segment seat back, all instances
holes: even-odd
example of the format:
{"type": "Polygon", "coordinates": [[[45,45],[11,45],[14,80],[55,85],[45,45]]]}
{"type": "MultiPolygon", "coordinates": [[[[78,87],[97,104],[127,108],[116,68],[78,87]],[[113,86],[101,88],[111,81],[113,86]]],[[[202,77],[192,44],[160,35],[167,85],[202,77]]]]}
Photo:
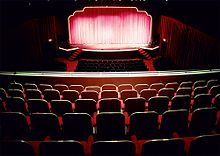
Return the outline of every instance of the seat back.
{"type": "Polygon", "coordinates": [[[117,92],[117,86],[113,84],[104,84],[103,86],[102,84],[101,91],[108,90],[116,90],[117,92]]]}
{"type": "Polygon", "coordinates": [[[220,85],[220,84],[219,80],[215,79],[212,79],[207,81],[207,85],[208,89],[210,89],[214,86],[216,86],[220,85]]]}
{"type": "Polygon", "coordinates": [[[150,85],[149,89],[156,89],[157,91],[158,92],[162,87],[163,89],[165,85],[162,83],[154,83],[150,85]]]}
{"type": "Polygon", "coordinates": [[[121,103],[119,99],[117,98],[104,98],[106,99],[101,99],[99,102],[99,110],[100,114],[102,112],[121,112],[121,103]]]}
{"type": "Polygon", "coordinates": [[[96,101],[92,99],[79,99],[75,101],[75,108],[74,112],[79,113],[87,113],[91,116],[93,117],[93,116],[96,111],[96,101]]]}
{"type": "Polygon", "coordinates": [[[33,139],[36,140],[43,140],[47,138],[45,137],[51,137],[53,139],[59,139],[60,137],[60,127],[59,123],[58,118],[55,114],[51,113],[32,113],[30,117],[32,130],[33,139]]]}
{"type": "Polygon", "coordinates": [[[179,86],[178,82],[169,82],[171,83],[167,83],[165,86],[165,88],[173,88],[175,92],[177,90],[179,86]]]}
{"type": "Polygon", "coordinates": [[[22,91],[23,93],[24,90],[23,85],[20,83],[14,82],[16,83],[12,82],[14,83],[10,83],[8,87],[8,89],[17,89],[22,91]]]}
{"type": "Polygon", "coordinates": [[[41,142],[39,146],[39,150],[40,156],[47,156],[51,155],[62,156],[69,156],[71,155],[84,156],[84,148],[82,144],[80,142],[71,140],[66,140],[68,141],[47,141],[41,142]]]}
{"type": "Polygon", "coordinates": [[[55,114],[59,116],[61,116],[66,113],[69,113],[73,112],[72,107],[72,105],[70,101],[68,100],[52,100],[50,104],[51,104],[51,111],[55,114]]]}
{"type": "Polygon", "coordinates": [[[193,88],[202,87],[206,86],[207,82],[204,80],[198,80],[194,82],[193,87],[193,88]]]}
{"type": "Polygon", "coordinates": [[[0,125],[1,129],[0,138],[4,140],[20,140],[25,139],[23,140],[30,139],[30,131],[25,115],[21,113],[15,112],[3,112],[1,113],[0,114],[0,125]]]}
{"type": "Polygon", "coordinates": [[[53,88],[59,91],[62,96],[62,92],[65,90],[68,90],[69,89],[67,85],[63,84],[55,84],[53,88]]]}
{"type": "Polygon", "coordinates": [[[30,99],[27,101],[29,112],[32,113],[38,113],[36,112],[43,113],[49,113],[50,111],[49,106],[47,101],[43,99],[30,99]]]}
{"type": "Polygon", "coordinates": [[[21,140],[7,140],[5,141],[0,141],[0,145],[1,149],[0,151],[0,155],[5,156],[14,156],[18,155],[27,156],[33,156],[35,155],[34,152],[33,148],[31,144],[25,141],[21,140]]]}
{"type": "Polygon", "coordinates": [[[157,94],[157,90],[155,89],[143,89],[140,93],[140,97],[142,97],[146,99],[146,101],[149,101],[150,98],[156,96],[157,94]]]}
{"type": "Polygon", "coordinates": [[[220,94],[220,85],[215,86],[211,87],[210,92],[210,93],[212,96],[213,97],[214,97],[218,94],[220,94]]]}
{"type": "Polygon", "coordinates": [[[24,87],[25,90],[30,89],[38,89],[38,86],[36,84],[32,83],[26,83],[25,82],[24,87]]]}
{"type": "Polygon", "coordinates": [[[125,110],[123,110],[129,114],[127,115],[130,115],[135,112],[144,112],[145,110],[145,104],[146,100],[144,98],[140,97],[136,97],[132,98],[127,98],[124,103],[125,105],[125,110]]]}
{"type": "Polygon", "coordinates": [[[70,85],[69,88],[69,90],[75,90],[79,92],[80,93],[84,90],[84,86],[80,85],[70,85]]]}
{"type": "Polygon", "coordinates": [[[212,135],[205,135],[199,136],[193,139],[191,143],[190,142],[189,152],[189,156],[202,155],[216,156],[220,154],[219,146],[220,144],[220,134],[216,134],[212,135]]]}
{"type": "Polygon", "coordinates": [[[220,109],[220,94],[217,94],[214,99],[213,107],[216,107],[219,111],[220,109]]]}
{"type": "Polygon", "coordinates": [[[9,97],[7,98],[6,107],[7,111],[14,112],[20,112],[26,115],[28,114],[28,113],[25,103],[24,99],[23,99],[20,97],[9,97]]]}
{"type": "Polygon", "coordinates": [[[188,129],[188,110],[181,109],[179,110],[169,110],[163,113],[160,128],[162,135],[164,135],[166,137],[172,137],[174,133],[178,133],[181,136],[186,136],[188,129]]]}
{"type": "Polygon", "coordinates": [[[101,92],[101,99],[108,98],[118,98],[118,92],[115,90],[105,90],[101,92]]]}
{"type": "Polygon", "coordinates": [[[148,111],[154,111],[158,113],[158,114],[162,114],[166,111],[168,110],[169,98],[166,96],[154,96],[156,97],[152,97],[149,99],[148,106],[148,111]]]}
{"type": "Polygon", "coordinates": [[[157,136],[158,132],[158,113],[157,113],[153,111],[149,111],[147,112],[138,112],[131,114],[130,118],[130,122],[129,133],[130,135],[134,135],[136,136],[138,140],[144,139],[155,138],[157,136]]]}
{"type": "Polygon", "coordinates": [[[87,141],[89,136],[92,135],[93,130],[92,127],[91,117],[89,114],[85,113],[65,113],[63,117],[63,129],[64,139],[73,140],[79,140],[77,141],[85,140],[87,141]]]}
{"type": "Polygon", "coordinates": [[[205,86],[201,86],[194,88],[193,94],[194,98],[196,95],[203,94],[207,94],[208,92],[208,88],[205,86]]]}
{"type": "Polygon", "coordinates": [[[122,140],[124,141],[97,141],[92,144],[92,156],[103,155],[117,155],[135,156],[135,144],[130,141],[126,140],[122,140]]]}
{"type": "Polygon", "coordinates": [[[211,107],[212,102],[212,98],[210,94],[201,94],[197,95],[194,99],[194,102],[192,106],[192,111],[197,110],[195,109],[199,108],[211,107]]]}
{"type": "Polygon", "coordinates": [[[121,92],[123,90],[132,90],[133,88],[134,87],[130,84],[120,84],[118,87],[118,91],[121,92]]]}
{"type": "Polygon", "coordinates": [[[29,99],[42,99],[42,94],[40,90],[36,89],[27,89],[26,92],[26,97],[27,101],[29,99]]]}
{"type": "Polygon", "coordinates": [[[122,113],[110,112],[105,112],[97,114],[96,120],[97,130],[97,136],[98,140],[108,140],[123,139],[125,135],[125,118],[123,114],[122,113]]]}
{"type": "Polygon", "coordinates": [[[198,108],[200,109],[196,109],[192,114],[192,117],[189,126],[189,131],[191,135],[199,135],[210,134],[215,128],[216,121],[217,115],[217,109],[215,108],[198,108]]]}
{"type": "Polygon", "coordinates": [[[143,156],[144,155],[174,155],[185,155],[184,147],[185,145],[184,140],[180,138],[176,138],[172,139],[158,139],[147,141],[142,145],[142,151],[141,155],[143,156]]]}
{"type": "Polygon", "coordinates": [[[138,97],[138,94],[136,90],[123,90],[121,93],[120,91],[121,99],[124,101],[128,98],[138,97]]]}
{"type": "Polygon", "coordinates": [[[179,88],[183,88],[187,87],[188,88],[192,88],[193,84],[193,82],[191,81],[184,81],[186,82],[181,82],[179,86],[179,88]]]}
{"type": "Polygon", "coordinates": [[[51,102],[51,100],[60,100],[60,92],[58,90],[54,89],[45,89],[43,92],[44,98],[46,101],[51,102]]]}
{"type": "Polygon", "coordinates": [[[135,91],[136,89],[139,94],[143,89],[148,89],[149,87],[149,85],[147,84],[136,84],[134,88],[135,88],[135,91]]]}
{"type": "Polygon", "coordinates": [[[86,91],[82,91],[81,94],[81,98],[84,99],[92,99],[96,101],[97,103],[98,99],[98,95],[99,96],[98,92],[92,90],[88,90],[86,91]]]}
{"type": "Polygon", "coordinates": [[[73,103],[75,103],[76,100],[79,99],[79,92],[75,90],[63,90],[62,95],[63,95],[62,99],[64,100],[68,100],[73,103]]]}
{"type": "Polygon", "coordinates": [[[192,88],[190,87],[181,87],[183,88],[178,88],[176,92],[176,95],[189,95],[191,98],[192,92],[192,88]]]}
{"type": "Polygon", "coordinates": [[[173,88],[161,88],[158,92],[158,96],[167,96],[169,99],[170,100],[173,98],[175,91],[173,88]]]}
{"type": "Polygon", "coordinates": [[[86,85],[85,90],[93,90],[98,92],[98,94],[101,90],[101,87],[99,86],[87,86],[86,85]]]}
{"type": "Polygon", "coordinates": [[[52,85],[48,84],[39,84],[38,86],[39,90],[43,93],[45,89],[53,89],[52,85]]]}
{"type": "Polygon", "coordinates": [[[189,110],[190,108],[190,103],[191,99],[189,95],[178,95],[174,96],[171,100],[171,110],[184,109],[189,110]]]}
{"type": "Polygon", "coordinates": [[[8,92],[7,92],[9,97],[19,97],[23,99],[24,99],[24,96],[23,91],[22,91],[19,89],[9,89],[8,92]]]}

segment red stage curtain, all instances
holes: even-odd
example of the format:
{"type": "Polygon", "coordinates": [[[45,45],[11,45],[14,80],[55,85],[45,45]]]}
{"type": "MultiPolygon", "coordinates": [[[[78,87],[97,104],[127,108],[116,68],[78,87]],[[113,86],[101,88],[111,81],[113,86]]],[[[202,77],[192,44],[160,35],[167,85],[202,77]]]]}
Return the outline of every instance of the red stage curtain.
{"type": "Polygon", "coordinates": [[[151,31],[152,21],[151,16],[144,11],[139,11],[134,7],[86,7],[82,11],[78,11],[74,12],[74,14],[69,17],[69,34],[70,44],[148,44],[151,39],[151,31]]]}
{"type": "Polygon", "coordinates": [[[166,47],[167,46],[165,50],[161,50],[161,55],[170,60],[176,65],[178,69],[186,69],[201,68],[205,69],[214,68],[219,68],[220,66],[220,56],[219,45],[218,41],[217,41],[206,34],[202,32],[201,32],[194,28],[172,18],[164,16],[162,16],[160,21],[159,30],[161,41],[165,38],[167,43],[166,47]]]}

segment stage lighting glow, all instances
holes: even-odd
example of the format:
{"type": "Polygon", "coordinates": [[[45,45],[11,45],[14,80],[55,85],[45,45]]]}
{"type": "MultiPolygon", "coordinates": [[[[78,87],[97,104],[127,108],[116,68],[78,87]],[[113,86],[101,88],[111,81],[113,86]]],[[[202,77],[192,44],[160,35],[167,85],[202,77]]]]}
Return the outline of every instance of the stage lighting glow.
{"type": "Polygon", "coordinates": [[[74,12],[72,16],[71,14],[68,19],[69,29],[69,40],[70,44],[75,45],[97,45],[104,48],[108,45],[113,48],[116,44],[118,48],[127,45],[141,45],[141,46],[149,44],[151,40],[152,18],[146,11],[140,11],[135,7],[85,7],[83,10],[74,12]]]}

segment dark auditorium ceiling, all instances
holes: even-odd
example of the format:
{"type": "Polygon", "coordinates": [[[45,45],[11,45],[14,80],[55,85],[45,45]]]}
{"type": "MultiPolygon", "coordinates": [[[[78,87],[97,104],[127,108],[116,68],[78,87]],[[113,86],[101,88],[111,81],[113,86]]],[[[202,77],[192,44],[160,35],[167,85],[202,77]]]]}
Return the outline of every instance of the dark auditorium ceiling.
{"type": "Polygon", "coordinates": [[[154,17],[152,18],[157,18],[161,15],[167,15],[175,18],[200,30],[201,31],[205,32],[214,37],[220,39],[220,21],[220,0],[0,0],[0,14],[1,30],[8,27],[11,23],[10,19],[15,16],[13,23],[20,22],[33,18],[46,15],[53,15],[66,17],[71,14],[72,14],[74,10],[81,9],[86,6],[108,6],[112,5],[117,6],[135,6],[150,13],[154,17]]]}

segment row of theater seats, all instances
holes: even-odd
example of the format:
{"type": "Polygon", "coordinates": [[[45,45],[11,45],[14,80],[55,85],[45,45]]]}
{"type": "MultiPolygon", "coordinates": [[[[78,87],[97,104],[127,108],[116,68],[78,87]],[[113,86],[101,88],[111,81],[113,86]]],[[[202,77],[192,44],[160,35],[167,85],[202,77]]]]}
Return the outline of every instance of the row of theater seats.
{"type": "Polygon", "coordinates": [[[147,71],[147,69],[142,59],[122,59],[116,60],[118,59],[110,60],[106,60],[108,59],[103,60],[99,60],[95,59],[96,60],[86,59],[81,59],[79,61],[75,71],[78,72],[118,72],[135,71],[147,71]]]}
{"type": "Polygon", "coordinates": [[[157,139],[145,141],[144,143],[140,144],[135,143],[127,140],[115,141],[97,141],[93,143],[87,147],[81,143],[77,141],[70,140],[66,141],[61,140],[59,141],[48,141],[38,142],[14,141],[1,141],[0,144],[2,150],[0,152],[1,155],[10,155],[38,156],[38,155],[42,156],[55,155],[59,156],[68,155],[68,156],[73,155],[81,155],[79,156],[88,155],[113,155],[117,156],[121,155],[132,156],[147,155],[145,156],[158,155],[166,155],[173,156],[179,155],[186,156],[186,155],[190,156],[207,155],[212,156],[216,156],[220,154],[220,148],[219,150],[220,140],[220,134],[214,135],[207,135],[199,136],[194,138],[189,141],[186,139],[181,138],[165,139],[157,139]]]}
{"type": "MultiPolygon", "coordinates": [[[[101,141],[118,140],[113,142],[121,142],[121,140],[129,140],[136,144],[136,153],[145,155],[141,149],[142,145],[140,145],[142,140],[171,138],[178,137],[182,137],[185,139],[190,136],[195,136],[220,133],[220,119],[219,115],[220,97],[219,80],[200,80],[195,82],[170,83],[164,84],[160,83],[150,84],[138,84],[134,86],[130,84],[123,84],[118,86],[111,84],[106,84],[101,87],[97,86],[90,86],[84,87],[81,85],[73,85],[69,86],[62,84],[52,86],[48,84],[37,85],[28,83],[23,85],[18,83],[12,83],[4,89],[0,89],[1,106],[0,112],[1,142],[7,149],[9,140],[25,140],[30,142],[50,140],[49,144],[61,139],[58,143],[63,142],[74,142],[69,140],[75,140],[88,143],[89,147],[84,147],[84,154],[92,153],[94,155],[91,145],[101,141]],[[161,95],[164,90],[172,90],[172,96],[167,95],[161,95]],[[155,92],[151,97],[149,91],[155,92]],[[146,93],[144,98],[142,93],[146,93]],[[198,87],[200,91],[196,91],[198,87]],[[70,95],[66,96],[66,92],[70,95]]],[[[56,149],[68,148],[69,146],[62,143],[61,147],[56,149]]],[[[103,156],[107,153],[99,153],[103,156]]],[[[16,143],[15,148],[20,146],[16,143]]],[[[213,154],[209,151],[208,155],[213,154]]],[[[171,144],[173,148],[177,147],[171,144]]],[[[116,148],[117,145],[112,145],[116,148]]],[[[117,155],[119,153],[112,153],[117,155]]],[[[7,150],[2,152],[8,152],[7,150]]],[[[169,145],[169,143],[164,144],[169,145]]]]}
{"type": "Polygon", "coordinates": [[[84,87],[80,85],[72,85],[68,87],[67,85],[61,84],[54,85],[54,89],[50,84],[41,84],[37,86],[36,84],[25,84],[24,87],[18,83],[11,83],[9,86],[7,91],[1,87],[0,92],[1,103],[0,111],[17,111],[25,114],[37,112],[50,112],[50,110],[58,115],[74,111],[81,112],[80,110],[84,110],[92,116],[96,111],[105,112],[105,111],[112,112],[126,111],[129,115],[135,112],[151,111],[155,111],[160,114],[164,113],[167,109],[186,109],[191,111],[191,112],[198,108],[208,107],[212,107],[220,108],[219,103],[220,96],[217,95],[220,93],[220,86],[218,80],[211,80],[206,83],[203,83],[204,86],[198,86],[198,82],[204,82],[202,81],[196,81],[193,86],[193,82],[182,82],[179,86],[177,82],[173,83],[168,83],[165,85],[161,83],[154,83],[149,86],[146,84],[138,84],[134,87],[130,84],[123,84],[118,86],[118,87],[112,84],[106,84],[101,87],[97,86],[90,86],[84,87]],[[213,85],[209,85],[211,81],[213,85]]]}
{"type": "Polygon", "coordinates": [[[117,112],[108,112],[98,113],[94,120],[88,113],[65,113],[63,116],[59,117],[53,113],[32,113],[29,117],[19,112],[4,112],[0,113],[1,123],[0,122],[1,132],[0,136],[1,140],[15,139],[32,140],[47,140],[48,138],[54,140],[60,139],[73,140],[83,140],[88,141],[91,137],[97,140],[112,140],[133,139],[138,140],[158,138],[171,138],[175,136],[181,136],[181,137],[202,135],[216,133],[220,133],[220,120],[217,116],[217,108],[201,108],[194,111],[191,118],[189,118],[189,114],[187,110],[182,109],[180,110],[170,110],[161,115],[161,119],[156,111],[140,112],[136,112],[130,115],[127,122],[124,114],[117,112]],[[131,137],[135,135],[135,139],[131,137]]]}

